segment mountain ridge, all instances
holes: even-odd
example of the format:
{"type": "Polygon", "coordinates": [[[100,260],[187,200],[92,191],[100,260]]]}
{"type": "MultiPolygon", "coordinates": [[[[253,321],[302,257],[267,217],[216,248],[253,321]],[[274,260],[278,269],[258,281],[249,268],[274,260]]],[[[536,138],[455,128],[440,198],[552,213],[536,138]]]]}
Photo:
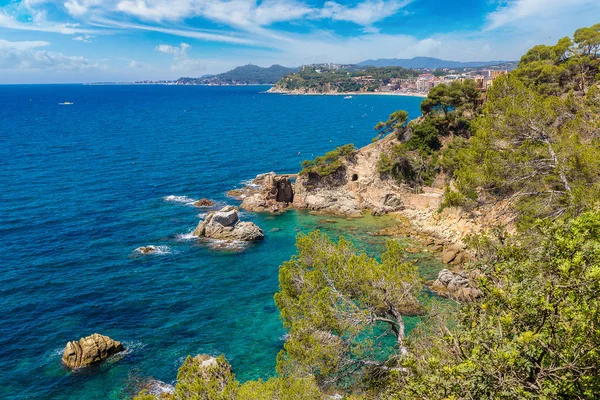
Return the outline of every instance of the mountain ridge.
{"type": "Polygon", "coordinates": [[[390,58],[371,59],[363,61],[355,65],[364,67],[368,66],[381,67],[398,66],[409,69],[415,69],[426,68],[430,69],[453,68],[478,68],[488,66],[494,66],[508,64],[516,64],[516,61],[472,61],[468,62],[452,61],[429,57],[415,57],[410,59],[390,58]]]}

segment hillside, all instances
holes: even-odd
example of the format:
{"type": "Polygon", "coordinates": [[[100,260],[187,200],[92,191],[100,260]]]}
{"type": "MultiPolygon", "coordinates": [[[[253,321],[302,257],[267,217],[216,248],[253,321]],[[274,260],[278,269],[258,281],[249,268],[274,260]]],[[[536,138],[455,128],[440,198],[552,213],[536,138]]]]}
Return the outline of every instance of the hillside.
{"type": "Polygon", "coordinates": [[[289,68],[278,65],[273,65],[267,68],[258,66],[251,64],[237,67],[227,72],[215,75],[205,76],[198,78],[193,78],[183,77],[178,79],[176,83],[182,85],[253,85],[260,84],[269,85],[274,84],[286,75],[297,71],[297,68],[289,68]]]}
{"type": "Polygon", "coordinates": [[[510,65],[514,68],[502,68],[505,69],[514,69],[518,63],[514,62],[500,61],[482,61],[466,62],[450,61],[428,57],[417,57],[410,59],[399,59],[395,58],[389,59],[384,59],[368,60],[358,63],[359,66],[387,67],[396,66],[411,69],[439,69],[448,68],[452,69],[471,68],[477,68],[493,66],[506,66],[510,65]]]}
{"type": "Polygon", "coordinates": [[[345,67],[341,68],[337,67],[309,66],[304,66],[301,70],[293,74],[287,75],[277,82],[270,92],[279,93],[340,93],[363,92],[375,92],[379,90],[382,85],[386,85],[396,79],[414,79],[418,76],[420,72],[415,70],[410,70],[400,67],[371,68],[373,67],[357,68],[354,66],[345,67]]]}

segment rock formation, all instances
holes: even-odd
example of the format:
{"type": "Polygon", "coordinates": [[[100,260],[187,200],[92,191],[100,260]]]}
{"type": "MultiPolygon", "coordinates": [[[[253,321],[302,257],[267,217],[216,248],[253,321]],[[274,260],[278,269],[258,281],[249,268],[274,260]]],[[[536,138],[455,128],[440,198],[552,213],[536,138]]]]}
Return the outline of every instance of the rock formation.
{"type": "Polygon", "coordinates": [[[465,260],[465,254],[462,247],[456,244],[444,247],[442,254],[442,262],[448,264],[462,264],[465,260]]]}
{"type": "Polygon", "coordinates": [[[377,215],[408,209],[437,209],[441,203],[443,195],[443,189],[434,187],[424,188],[420,193],[416,193],[407,186],[398,183],[393,179],[382,177],[377,167],[381,153],[386,151],[397,142],[394,134],[360,149],[352,156],[345,159],[340,167],[332,174],[322,177],[315,173],[300,174],[296,180],[293,207],[328,214],[334,214],[350,216],[358,216],[365,210],[371,210],[372,214],[377,215]]]}
{"type": "Polygon", "coordinates": [[[264,235],[261,229],[252,222],[241,222],[236,208],[231,206],[227,206],[218,211],[214,211],[209,213],[204,220],[200,222],[192,234],[198,237],[203,237],[215,239],[246,241],[256,241],[264,239],[264,235]]]}
{"type": "Polygon", "coordinates": [[[99,334],[94,334],[84,338],[82,338],[78,341],[72,341],[67,343],[63,352],[62,361],[68,368],[74,369],[87,366],[101,361],[125,349],[121,343],[110,338],[99,334]]]}
{"type": "Polygon", "coordinates": [[[243,200],[240,207],[247,210],[257,212],[280,212],[285,210],[292,204],[294,197],[294,191],[291,179],[292,175],[278,175],[271,171],[270,173],[258,175],[245,189],[241,189],[239,193],[231,193],[239,195],[237,197],[243,200]]]}
{"type": "Polygon", "coordinates": [[[214,205],[213,201],[209,200],[209,199],[204,198],[194,202],[193,205],[196,207],[210,207],[214,205]]]}
{"type": "Polygon", "coordinates": [[[455,273],[446,269],[440,271],[436,280],[429,284],[429,287],[432,291],[441,296],[461,301],[470,301],[480,296],[481,292],[476,286],[475,281],[480,274],[476,271],[469,273],[465,271],[459,273],[455,273]]]}

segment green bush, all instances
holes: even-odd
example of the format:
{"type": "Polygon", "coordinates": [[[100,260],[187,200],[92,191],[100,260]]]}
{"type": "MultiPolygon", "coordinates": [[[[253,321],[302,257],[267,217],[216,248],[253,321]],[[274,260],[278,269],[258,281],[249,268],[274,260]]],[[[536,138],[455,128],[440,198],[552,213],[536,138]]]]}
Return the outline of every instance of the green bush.
{"type": "Polygon", "coordinates": [[[315,173],[322,177],[330,175],[339,169],[343,163],[343,159],[351,156],[356,153],[356,149],[353,144],[346,144],[326,153],[325,155],[316,157],[315,160],[306,160],[301,163],[303,170],[299,173],[303,175],[311,173],[315,173]]]}

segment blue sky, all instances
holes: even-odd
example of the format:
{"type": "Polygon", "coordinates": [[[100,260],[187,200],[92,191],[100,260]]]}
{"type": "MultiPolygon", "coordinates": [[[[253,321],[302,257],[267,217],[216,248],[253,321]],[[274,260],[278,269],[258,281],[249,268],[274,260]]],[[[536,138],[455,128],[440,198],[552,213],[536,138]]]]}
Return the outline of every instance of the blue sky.
{"type": "Polygon", "coordinates": [[[600,0],[350,0],[73,0],[0,0],[0,83],[87,82],[105,80],[170,79],[221,72],[248,63],[266,66],[276,63],[291,66],[321,62],[353,63],[372,58],[411,58],[417,56],[428,56],[461,61],[514,60],[535,44],[555,42],[578,28],[600,22],[600,0]]]}

